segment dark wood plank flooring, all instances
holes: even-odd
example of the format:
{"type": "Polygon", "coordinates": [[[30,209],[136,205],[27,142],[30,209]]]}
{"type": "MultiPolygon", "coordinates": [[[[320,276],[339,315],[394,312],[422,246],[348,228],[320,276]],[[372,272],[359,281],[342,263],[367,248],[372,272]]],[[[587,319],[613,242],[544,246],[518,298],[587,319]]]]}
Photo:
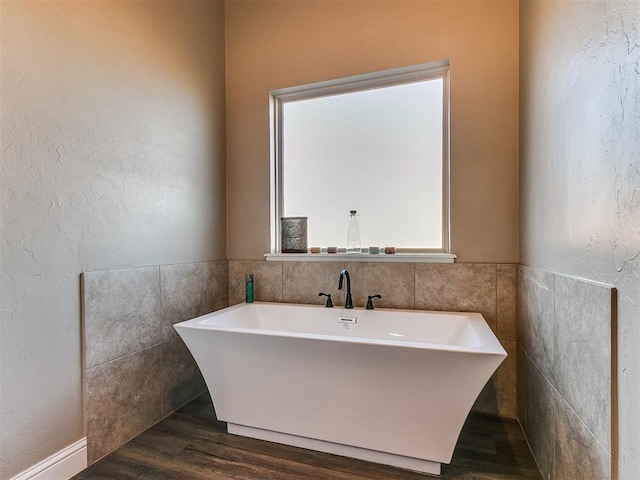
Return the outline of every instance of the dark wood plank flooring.
{"type": "MultiPolygon", "coordinates": [[[[226,424],[216,420],[209,394],[204,394],[79,474],[71,480],[134,480],[196,480],[200,479],[289,480],[307,479],[326,480],[423,480],[433,477],[395,468],[274,443],[226,434],[226,424]]],[[[451,463],[442,467],[441,480],[538,480],[542,479],[517,421],[472,413],[465,424],[451,463]]]]}

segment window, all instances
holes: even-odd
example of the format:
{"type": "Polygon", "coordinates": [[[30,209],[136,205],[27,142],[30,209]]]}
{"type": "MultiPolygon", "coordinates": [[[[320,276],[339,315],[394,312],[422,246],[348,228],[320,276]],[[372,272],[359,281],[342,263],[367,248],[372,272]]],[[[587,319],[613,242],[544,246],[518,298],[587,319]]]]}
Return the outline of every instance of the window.
{"type": "Polygon", "coordinates": [[[362,246],[395,246],[399,253],[449,253],[448,150],[448,61],[390,70],[279,90],[271,92],[272,136],[272,252],[280,252],[280,216],[308,216],[309,246],[345,246],[349,211],[357,210],[359,215],[362,246]]]}

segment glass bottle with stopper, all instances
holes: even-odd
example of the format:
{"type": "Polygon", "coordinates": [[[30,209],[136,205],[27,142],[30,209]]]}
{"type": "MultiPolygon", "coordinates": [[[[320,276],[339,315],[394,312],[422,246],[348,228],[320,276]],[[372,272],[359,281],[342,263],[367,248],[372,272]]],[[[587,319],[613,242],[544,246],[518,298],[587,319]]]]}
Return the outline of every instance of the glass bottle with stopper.
{"type": "Polygon", "coordinates": [[[361,253],[361,241],[359,224],[358,215],[356,210],[351,210],[349,217],[346,253],[361,253]]]}

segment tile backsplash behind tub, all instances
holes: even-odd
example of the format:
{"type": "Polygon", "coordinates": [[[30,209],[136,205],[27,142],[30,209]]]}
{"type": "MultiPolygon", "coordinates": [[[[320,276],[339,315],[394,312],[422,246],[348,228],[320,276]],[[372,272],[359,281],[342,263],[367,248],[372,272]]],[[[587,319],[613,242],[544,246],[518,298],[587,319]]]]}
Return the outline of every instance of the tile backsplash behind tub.
{"type": "Polygon", "coordinates": [[[377,307],[386,308],[419,309],[481,312],[492,328],[509,355],[484,389],[474,406],[475,410],[511,417],[516,417],[516,363],[517,345],[515,329],[516,315],[516,264],[466,264],[462,263],[444,264],[409,263],[343,262],[328,262],[229,260],[229,299],[231,305],[243,302],[245,297],[245,274],[252,273],[254,277],[255,301],[314,304],[323,305],[326,299],[318,296],[319,292],[330,293],[336,306],[344,305],[344,292],[337,290],[339,272],[346,267],[351,277],[353,299],[355,307],[365,307],[368,295],[382,294],[382,298],[375,301],[377,307]]]}

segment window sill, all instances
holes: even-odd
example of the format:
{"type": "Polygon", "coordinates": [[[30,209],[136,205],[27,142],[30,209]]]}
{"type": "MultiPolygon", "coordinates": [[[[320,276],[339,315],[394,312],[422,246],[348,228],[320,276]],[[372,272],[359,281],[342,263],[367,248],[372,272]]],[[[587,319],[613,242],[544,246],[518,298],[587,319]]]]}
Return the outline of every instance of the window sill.
{"type": "Polygon", "coordinates": [[[455,254],[435,253],[415,254],[417,253],[407,254],[400,253],[392,254],[342,253],[333,254],[321,253],[317,254],[305,253],[268,253],[264,255],[267,261],[291,261],[314,262],[337,262],[341,261],[356,262],[391,262],[400,263],[404,262],[409,263],[453,263],[457,257],[455,254]]]}

